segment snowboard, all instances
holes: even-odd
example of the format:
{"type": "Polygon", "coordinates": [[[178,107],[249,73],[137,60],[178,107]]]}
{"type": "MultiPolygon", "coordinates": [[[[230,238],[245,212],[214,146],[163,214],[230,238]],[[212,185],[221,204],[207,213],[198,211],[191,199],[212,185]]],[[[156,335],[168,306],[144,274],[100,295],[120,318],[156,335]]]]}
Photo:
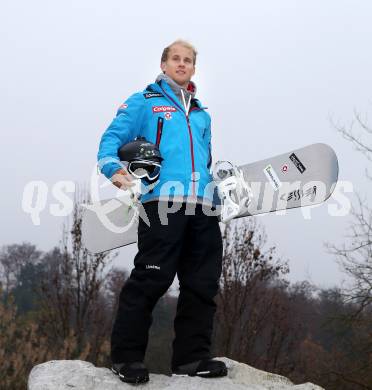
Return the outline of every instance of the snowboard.
{"type": "MultiPolygon", "coordinates": [[[[283,210],[314,205],[326,201],[331,195],[338,180],[338,162],[336,154],[330,146],[321,143],[317,143],[270,158],[238,167],[250,189],[251,198],[246,210],[235,218],[251,216],[283,210]]],[[[138,214],[148,223],[148,219],[140,202],[129,193],[122,197],[105,200],[84,206],[82,218],[82,238],[84,246],[92,253],[99,253],[131,244],[137,242],[138,214]]]]}

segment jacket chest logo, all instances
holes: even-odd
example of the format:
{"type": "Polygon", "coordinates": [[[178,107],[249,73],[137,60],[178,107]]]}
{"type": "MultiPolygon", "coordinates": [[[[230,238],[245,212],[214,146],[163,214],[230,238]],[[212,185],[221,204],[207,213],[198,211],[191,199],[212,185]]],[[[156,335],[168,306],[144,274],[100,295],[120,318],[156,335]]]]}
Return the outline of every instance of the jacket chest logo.
{"type": "Polygon", "coordinates": [[[153,113],[170,112],[175,112],[177,111],[176,107],[172,106],[153,106],[152,109],[153,113]]]}

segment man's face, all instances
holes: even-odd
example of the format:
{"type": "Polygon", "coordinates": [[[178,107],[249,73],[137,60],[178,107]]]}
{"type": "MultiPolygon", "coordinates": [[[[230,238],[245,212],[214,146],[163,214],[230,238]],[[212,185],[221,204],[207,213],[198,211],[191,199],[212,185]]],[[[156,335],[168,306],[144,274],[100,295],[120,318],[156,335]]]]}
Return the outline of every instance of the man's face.
{"type": "Polygon", "coordinates": [[[188,84],[195,72],[195,67],[193,61],[193,52],[192,50],[181,45],[176,44],[171,47],[168,54],[168,58],[166,62],[161,62],[161,67],[162,71],[182,87],[187,88],[188,84]]]}

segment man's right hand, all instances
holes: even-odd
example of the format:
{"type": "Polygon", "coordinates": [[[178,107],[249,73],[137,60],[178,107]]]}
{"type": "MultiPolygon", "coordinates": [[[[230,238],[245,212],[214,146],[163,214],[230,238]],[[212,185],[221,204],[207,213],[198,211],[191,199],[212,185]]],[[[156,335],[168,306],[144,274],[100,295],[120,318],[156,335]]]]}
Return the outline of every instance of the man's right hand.
{"type": "Polygon", "coordinates": [[[117,187],[120,189],[125,190],[129,189],[131,187],[135,186],[135,183],[133,183],[134,178],[126,169],[122,168],[118,170],[117,170],[111,178],[112,183],[117,187]]]}

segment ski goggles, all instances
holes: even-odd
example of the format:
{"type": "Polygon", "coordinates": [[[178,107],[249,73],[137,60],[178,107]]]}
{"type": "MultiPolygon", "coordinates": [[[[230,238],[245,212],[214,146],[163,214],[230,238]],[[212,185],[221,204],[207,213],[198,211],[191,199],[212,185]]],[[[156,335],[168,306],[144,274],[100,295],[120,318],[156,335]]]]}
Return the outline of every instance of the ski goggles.
{"type": "Polygon", "coordinates": [[[151,181],[154,181],[158,178],[160,174],[161,165],[162,164],[151,161],[142,160],[140,161],[133,161],[129,163],[127,168],[129,173],[133,175],[135,178],[140,179],[147,179],[151,181]]]}

